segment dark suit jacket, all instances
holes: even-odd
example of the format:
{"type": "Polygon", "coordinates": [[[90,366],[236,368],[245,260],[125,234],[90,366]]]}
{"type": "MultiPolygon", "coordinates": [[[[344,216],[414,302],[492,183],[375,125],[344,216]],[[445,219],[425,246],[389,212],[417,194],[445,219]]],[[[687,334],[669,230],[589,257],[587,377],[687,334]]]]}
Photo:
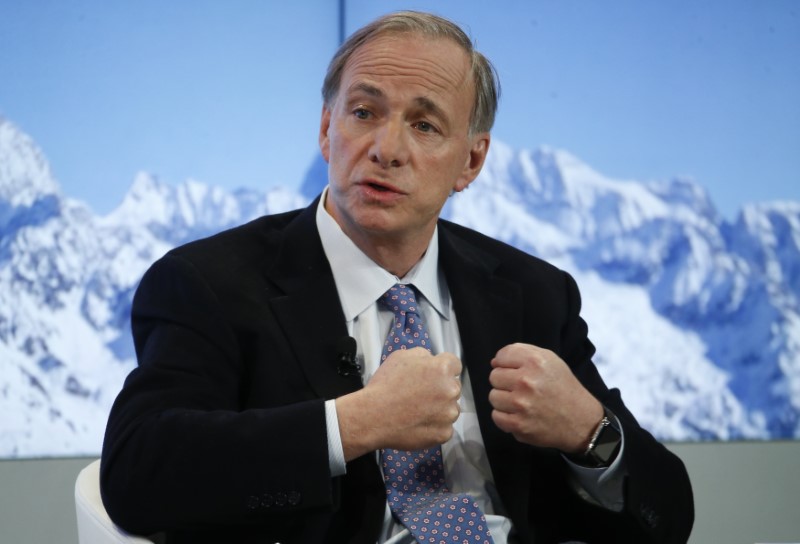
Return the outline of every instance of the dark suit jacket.
{"type": "MultiPolygon", "coordinates": [[[[111,411],[103,449],[101,479],[102,498],[113,521],[129,531],[141,534],[164,532],[168,542],[374,543],[385,511],[385,492],[374,454],[348,462],[346,476],[330,477],[323,402],[361,388],[359,377],[341,377],[337,372],[336,341],[348,333],[334,281],[315,226],[315,203],[307,209],[258,219],[246,225],[176,249],[154,264],[141,281],[132,307],[133,331],[139,366],[130,374],[111,411]]],[[[682,462],[641,429],[615,390],[606,388],[591,360],[594,350],[579,314],[580,298],[572,277],[540,260],[463,227],[439,221],[440,258],[458,317],[465,364],[469,371],[482,434],[497,489],[522,542],[550,543],[579,538],[587,542],[686,542],[693,520],[692,492],[682,462]],[[499,348],[514,342],[530,343],[553,350],[567,362],[582,383],[618,416],[625,433],[625,512],[615,514],[580,499],[568,484],[569,471],[558,451],[523,445],[493,424],[488,400],[490,361],[499,348]]]]}

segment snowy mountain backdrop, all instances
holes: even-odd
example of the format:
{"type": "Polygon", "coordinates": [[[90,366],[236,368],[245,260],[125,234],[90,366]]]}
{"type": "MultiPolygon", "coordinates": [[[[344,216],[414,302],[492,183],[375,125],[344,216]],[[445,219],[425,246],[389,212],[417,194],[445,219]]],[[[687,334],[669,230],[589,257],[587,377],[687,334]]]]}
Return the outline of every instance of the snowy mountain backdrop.
{"type": "MultiPolygon", "coordinates": [[[[443,215],[544,258],[572,272],[581,288],[590,335],[599,349],[595,361],[609,385],[621,388],[629,407],[646,427],[665,440],[800,438],[800,202],[747,205],[733,223],[720,218],[702,187],[684,178],[656,184],[608,179],[563,150],[514,150],[494,140],[485,170],[470,189],[451,198],[443,215]]],[[[300,193],[279,189],[263,192],[249,189],[232,192],[191,180],[174,187],[147,173],[139,173],[119,207],[104,217],[95,216],[86,205],[63,195],[40,148],[10,122],[0,116],[0,440],[0,457],[97,455],[108,411],[125,376],[135,364],[129,330],[130,303],[139,278],[151,263],[170,248],[262,215],[305,205],[325,185],[326,169],[321,158],[311,165],[300,193]]]]}

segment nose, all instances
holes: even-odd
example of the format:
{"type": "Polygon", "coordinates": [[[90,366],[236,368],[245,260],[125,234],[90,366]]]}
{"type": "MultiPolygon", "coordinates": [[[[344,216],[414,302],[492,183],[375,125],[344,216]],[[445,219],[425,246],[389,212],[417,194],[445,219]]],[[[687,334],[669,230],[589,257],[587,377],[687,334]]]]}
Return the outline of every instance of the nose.
{"type": "Polygon", "coordinates": [[[374,133],[374,138],[369,150],[369,159],[373,162],[377,163],[383,168],[398,167],[403,165],[409,160],[409,152],[407,139],[404,123],[399,120],[388,119],[377,128],[374,133]]]}

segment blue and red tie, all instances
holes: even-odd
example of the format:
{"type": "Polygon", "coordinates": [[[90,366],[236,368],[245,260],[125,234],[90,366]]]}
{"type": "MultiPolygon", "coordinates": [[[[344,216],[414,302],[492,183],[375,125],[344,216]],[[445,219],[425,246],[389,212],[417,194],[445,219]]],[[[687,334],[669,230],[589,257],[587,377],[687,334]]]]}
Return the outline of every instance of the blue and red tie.
{"type": "MultiPolygon", "coordinates": [[[[434,448],[415,451],[405,451],[382,449],[380,454],[389,505],[393,514],[409,531],[419,544],[494,544],[485,517],[479,506],[469,495],[449,492],[445,482],[441,445],[434,448]]],[[[378,301],[394,313],[394,323],[386,339],[381,358],[382,363],[393,351],[417,347],[423,347],[431,351],[430,338],[417,306],[416,294],[412,285],[395,284],[378,301]]]]}

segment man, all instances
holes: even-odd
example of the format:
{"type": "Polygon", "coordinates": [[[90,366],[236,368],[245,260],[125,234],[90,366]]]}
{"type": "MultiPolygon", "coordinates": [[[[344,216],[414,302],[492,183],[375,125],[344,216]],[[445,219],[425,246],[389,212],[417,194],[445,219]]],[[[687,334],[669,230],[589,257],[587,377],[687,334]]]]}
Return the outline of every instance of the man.
{"type": "Polygon", "coordinates": [[[329,166],[329,187],[308,209],[268,217],[170,252],[147,271],[133,305],[133,332],[140,366],[130,375],[111,412],[104,446],[101,479],[104,502],[113,520],[129,532],[163,532],[168,542],[413,542],[534,542],[686,542],[693,519],[692,494],[683,464],[638,426],[615,390],[607,389],[590,360],[594,351],[579,313],[579,292],[570,276],[535,258],[437,217],[449,194],[466,189],[480,171],[488,151],[497,95],[492,67],[457,26],[433,15],[407,12],[385,16],[352,35],[332,60],[323,89],[320,148],[329,166]],[[393,457],[416,460],[407,481],[421,491],[398,495],[393,457]],[[447,521],[448,511],[421,501],[424,494],[463,506],[465,520],[447,521]],[[429,485],[417,477],[425,464],[442,482],[429,485]],[[345,341],[350,335],[358,341],[355,362],[345,341]],[[378,300],[388,297],[400,300],[391,311],[378,300]],[[419,337],[400,320],[411,319],[419,337]],[[409,349],[387,349],[407,340],[409,349]]]}

